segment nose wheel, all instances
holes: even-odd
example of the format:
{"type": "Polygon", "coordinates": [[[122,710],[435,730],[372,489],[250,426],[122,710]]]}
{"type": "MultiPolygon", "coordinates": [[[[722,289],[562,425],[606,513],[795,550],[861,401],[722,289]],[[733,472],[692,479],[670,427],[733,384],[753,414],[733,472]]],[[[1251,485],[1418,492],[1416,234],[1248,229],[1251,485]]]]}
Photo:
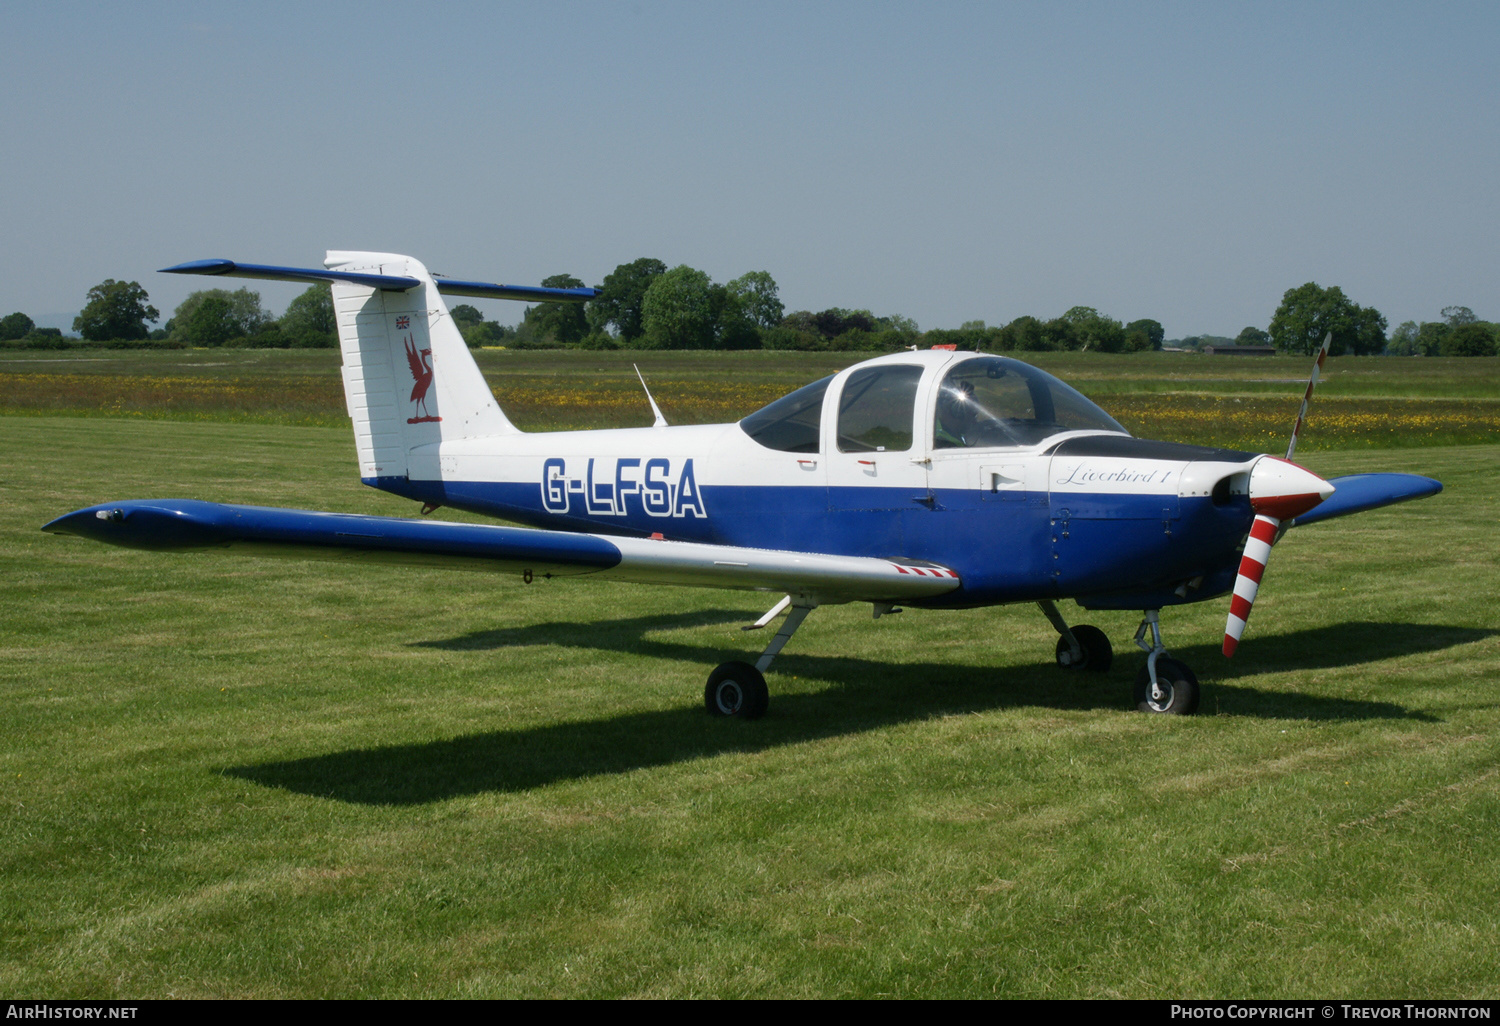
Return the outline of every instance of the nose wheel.
{"type": "Polygon", "coordinates": [[[1147,663],[1137,672],[1134,693],[1138,711],[1170,715],[1190,715],[1196,712],[1199,704],[1200,690],[1198,681],[1192,670],[1184,664],[1167,656],[1162,642],[1159,621],[1159,610],[1146,610],[1142,622],[1135,635],[1136,644],[1147,653],[1147,663]],[[1145,640],[1148,631],[1152,637],[1149,643],[1145,640]]]}
{"type": "Polygon", "coordinates": [[[1164,656],[1156,661],[1156,680],[1153,681],[1148,666],[1142,666],[1136,677],[1134,693],[1138,711],[1171,715],[1192,715],[1198,708],[1200,692],[1198,681],[1192,671],[1184,664],[1164,656]]]}

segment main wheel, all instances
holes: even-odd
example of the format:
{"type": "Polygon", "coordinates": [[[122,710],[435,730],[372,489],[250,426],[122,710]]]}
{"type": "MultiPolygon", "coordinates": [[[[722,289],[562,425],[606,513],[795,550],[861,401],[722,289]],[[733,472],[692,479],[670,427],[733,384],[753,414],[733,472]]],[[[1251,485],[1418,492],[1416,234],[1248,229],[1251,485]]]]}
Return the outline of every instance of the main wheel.
{"type": "Polygon", "coordinates": [[[1197,678],[1187,666],[1173,659],[1161,657],[1156,662],[1158,680],[1163,694],[1153,696],[1149,669],[1143,665],[1137,675],[1135,685],[1135,696],[1138,711],[1174,715],[1192,715],[1198,708],[1200,691],[1197,678]]]}
{"type": "Polygon", "coordinates": [[[1060,668],[1075,670],[1079,669],[1102,673],[1108,670],[1112,663],[1112,647],[1106,635],[1099,629],[1090,625],[1081,625],[1070,628],[1082,651],[1082,660],[1077,662],[1072,661],[1071,647],[1065,637],[1059,637],[1056,652],[1056,661],[1060,668]]]}
{"type": "Polygon", "coordinates": [[[705,688],[705,702],[708,712],[713,715],[753,720],[762,717],[768,709],[769,693],[763,674],[752,665],[737,660],[720,664],[710,675],[705,688]]]}

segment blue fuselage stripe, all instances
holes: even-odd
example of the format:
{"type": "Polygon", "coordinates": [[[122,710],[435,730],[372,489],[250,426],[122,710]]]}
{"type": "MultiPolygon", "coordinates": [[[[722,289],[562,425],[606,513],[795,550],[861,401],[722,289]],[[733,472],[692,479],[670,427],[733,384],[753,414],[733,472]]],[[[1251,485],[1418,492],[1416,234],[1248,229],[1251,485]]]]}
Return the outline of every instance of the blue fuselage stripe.
{"type": "MultiPolygon", "coordinates": [[[[634,493],[623,502],[623,514],[590,512],[590,496],[574,495],[566,513],[550,512],[540,484],[370,478],[364,483],[415,499],[552,528],[643,536],[659,531],[669,539],[735,546],[882,558],[907,557],[962,569],[962,588],[927,604],[968,605],[1047,598],[1104,595],[1130,580],[1136,592],[1155,596],[1162,605],[1210,597],[1210,584],[1230,573],[1220,592],[1232,585],[1241,539],[1254,515],[1243,500],[1216,507],[1208,498],[1184,499],[1154,495],[1019,493],[997,502],[977,490],[938,490],[930,494],[906,488],[716,485],[701,488],[705,515],[654,516],[634,493]],[[1206,585],[1184,598],[1170,594],[1180,581],[1203,576],[1206,585]]],[[[592,508],[603,508],[603,493],[592,508]]]]}

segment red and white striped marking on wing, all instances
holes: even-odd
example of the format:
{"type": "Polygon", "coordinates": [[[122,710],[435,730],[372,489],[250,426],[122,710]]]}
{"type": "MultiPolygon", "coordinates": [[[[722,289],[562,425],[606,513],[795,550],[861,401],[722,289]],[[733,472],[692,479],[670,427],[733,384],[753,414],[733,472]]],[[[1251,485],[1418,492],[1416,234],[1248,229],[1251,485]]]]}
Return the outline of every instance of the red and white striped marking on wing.
{"type": "Polygon", "coordinates": [[[899,572],[905,574],[914,574],[920,576],[946,577],[955,579],[959,579],[957,572],[948,569],[936,567],[926,567],[904,566],[900,564],[892,563],[891,565],[899,572]]]}

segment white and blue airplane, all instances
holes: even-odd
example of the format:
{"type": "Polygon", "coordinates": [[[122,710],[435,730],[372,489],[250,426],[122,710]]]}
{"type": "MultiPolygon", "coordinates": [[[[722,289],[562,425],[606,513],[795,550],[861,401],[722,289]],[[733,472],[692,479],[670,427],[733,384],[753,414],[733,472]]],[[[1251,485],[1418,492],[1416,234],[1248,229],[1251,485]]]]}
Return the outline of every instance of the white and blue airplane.
{"type": "Polygon", "coordinates": [[[447,506],[533,526],[482,525],[171,500],[117,500],[54,519],[43,530],[154,551],[224,551],[495,572],[532,579],[568,577],[756,590],[784,596],[748,630],[787,616],[757,662],[726,661],[708,676],[704,701],[711,714],[754,719],[767,710],[766,670],[812,609],[825,604],[869,602],[876,618],[905,606],[942,610],[1035,601],[1057,631],[1056,662],[1064,668],[1104,671],[1113,659],[1109,640],[1097,627],[1067,624],[1055,603],[1068,597],[1086,609],[1142,609],[1136,644],[1148,654],[1134,684],[1137,707],[1151,713],[1190,714],[1200,699],[1196,675],[1168,654],[1160,637],[1159,610],[1233,592],[1223,651],[1231,655],[1245,626],[1271,545],[1289,528],[1437,493],[1440,482],[1409,474],[1365,474],[1326,481],[1287,458],[1135,438],[1098,406],[1052,375],[1007,356],[940,350],[882,355],[807,385],[733,424],[668,426],[657,409],[654,427],[533,433],[516,429],[496,401],[446,308],[443,295],[581,303],[596,290],[516,287],[435,277],[417,260],[394,254],[333,251],[320,270],[204,260],[166,271],[331,284],[361,480],[422,504],[423,515],[447,506]]]}

